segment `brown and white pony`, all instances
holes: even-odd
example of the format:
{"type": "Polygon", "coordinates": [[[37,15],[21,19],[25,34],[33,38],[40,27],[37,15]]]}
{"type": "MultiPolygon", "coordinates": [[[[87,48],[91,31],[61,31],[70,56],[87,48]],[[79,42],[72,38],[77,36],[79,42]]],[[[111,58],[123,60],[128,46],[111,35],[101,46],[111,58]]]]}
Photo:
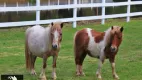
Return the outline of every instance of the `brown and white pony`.
{"type": "Polygon", "coordinates": [[[56,79],[56,62],[59,50],[60,50],[60,45],[62,38],[62,31],[63,23],[55,22],[57,23],[52,23],[47,27],[45,28],[38,25],[32,27],[27,29],[26,31],[25,48],[26,65],[26,68],[31,71],[31,74],[36,75],[36,73],[34,67],[35,62],[37,57],[39,57],[43,58],[43,67],[40,75],[40,79],[42,80],[46,80],[45,71],[46,67],[46,63],[47,59],[49,56],[53,56],[53,63],[52,78],[55,79],[56,79]]]}
{"type": "Polygon", "coordinates": [[[79,75],[84,75],[82,68],[82,65],[85,58],[87,54],[92,57],[98,58],[99,60],[99,64],[97,72],[96,71],[97,78],[101,79],[102,78],[101,76],[101,72],[100,74],[102,66],[102,65],[104,62],[104,60],[108,58],[111,64],[113,77],[116,79],[119,79],[118,75],[116,74],[115,67],[115,57],[118,51],[119,45],[121,44],[122,38],[123,27],[115,26],[110,27],[108,30],[107,30],[104,32],[100,32],[93,30],[89,28],[86,28],[81,30],[77,32],[76,33],[74,37],[74,51],[75,55],[76,71],[76,75],[81,76],[79,75]]]}

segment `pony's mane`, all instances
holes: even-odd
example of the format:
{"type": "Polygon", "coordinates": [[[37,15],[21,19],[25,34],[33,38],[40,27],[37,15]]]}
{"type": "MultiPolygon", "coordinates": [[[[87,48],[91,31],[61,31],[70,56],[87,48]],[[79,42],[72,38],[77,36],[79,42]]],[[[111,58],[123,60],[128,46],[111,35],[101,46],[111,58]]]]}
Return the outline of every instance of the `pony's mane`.
{"type": "Polygon", "coordinates": [[[104,42],[105,40],[105,42],[106,47],[109,43],[110,45],[111,35],[112,37],[111,31],[111,27],[105,31],[104,42]]]}
{"type": "Polygon", "coordinates": [[[118,26],[113,26],[113,30],[112,31],[112,27],[111,27],[105,31],[105,35],[104,38],[106,47],[107,46],[110,44],[111,44],[112,36],[115,30],[116,31],[120,30],[120,27],[118,26]]]}
{"type": "Polygon", "coordinates": [[[47,38],[48,42],[47,44],[50,51],[51,47],[52,43],[51,45],[52,41],[51,43],[51,27],[52,27],[50,23],[45,29],[45,34],[48,35],[44,37],[47,38]]]}

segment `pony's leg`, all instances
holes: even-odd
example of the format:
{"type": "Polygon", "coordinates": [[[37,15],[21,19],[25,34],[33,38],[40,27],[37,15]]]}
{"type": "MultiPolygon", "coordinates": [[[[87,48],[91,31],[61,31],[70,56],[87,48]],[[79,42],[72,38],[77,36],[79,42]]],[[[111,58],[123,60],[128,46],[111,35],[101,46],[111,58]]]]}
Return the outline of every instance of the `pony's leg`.
{"type": "Polygon", "coordinates": [[[97,78],[101,79],[102,77],[101,76],[101,72],[102,64],[103,64],[101,60],[99,60],[99,65],[98,66],[97,73],[96,71],[97,78]]]}
{"type": "Polygon", "coordinates": [[[80,58],[79,60],[81,53],[76,47],[74,53],[75,51],[74,55],[75,53],[75,58],[76,70],[76,75],[79,76],[80,74],[80,70],[79,69],[80,65],[79,67],[80,58]],[[77,50],[78,50],[78,51],[77,52],[77,50]]]}
{"type": "Polygon", "coordinates": [[[85,75],[84,71],[83,73],[83,69],[82,65],[83,67],[83,62],[87,54],[86,53],[85,51],[81,56],[80,61],[80,68],[79,66],[80,75],[86,76],[85,75]]]}
{"type": "Polygon", "coordinates": [[[112,70],[112,74],[114,79],[119,79],[118,75],[117,74],[115,68],[115,64],[113,56],[110,60],[109,58],[109,60],[111,64],[112,70]]]}
{"type": "Polygon", "coordinates": [[[105,57],[103,53],[100,57],[99,62],[98,68],[96,74],[96,75],[98,79],[102,79],[101,74],[101,69],[105,59],[105,57]]]}
{"type": "Polygon", "coordinates": [[[36,70],[35,72],[34,66],[37,56],[32,55],[31,58],[31,73],[32,75],[36,75],[36,70]]]}
{"type": "Polygon", "coordinates": [[[53,56],[53,61],[52,65],[53,69],[52,72],[52,76],[53,80],[57,78],[56,73],[56,64],[57,56],[55,56],[57,55],[53,56]]]}
{"type": "Polygon", "coordinates": [[[47,56],[45,54],[43,57],[43,67],[40,75],[40,79],[42,80],[46,80],[45,69],[46,71],[46,66],[47,56]]]}
{"type": "Polygon", "coordinates": [[[115,67],[115,63],[113,63],[115,62],[111,63],[112,70],[113,78],[115,79],[119,79],[118,75],[116,74],[115,67]]]}
{"type": "Polygon", "coordinates": [[[80,52],[77,54],[80,54],[75,56],[76,68],[76,75],[79,76],[83,76],[81,75],[85,76],[84,71],[83,73],[82,65],[85,58],[87,54],[84,52],[80,52]]]}

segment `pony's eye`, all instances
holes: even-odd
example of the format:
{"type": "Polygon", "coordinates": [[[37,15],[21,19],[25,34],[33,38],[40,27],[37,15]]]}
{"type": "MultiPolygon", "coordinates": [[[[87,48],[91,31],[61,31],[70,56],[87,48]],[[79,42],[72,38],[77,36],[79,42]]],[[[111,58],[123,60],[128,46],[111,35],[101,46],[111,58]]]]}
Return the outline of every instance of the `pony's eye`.
{"type": "Polygon", "coordinates": [[[53,33],[50,34],[53,35],[53,33]]]}
{"type": "Polygon", "coordinates": [[[62,35],[62,33],[59,34],[62,35]]]}

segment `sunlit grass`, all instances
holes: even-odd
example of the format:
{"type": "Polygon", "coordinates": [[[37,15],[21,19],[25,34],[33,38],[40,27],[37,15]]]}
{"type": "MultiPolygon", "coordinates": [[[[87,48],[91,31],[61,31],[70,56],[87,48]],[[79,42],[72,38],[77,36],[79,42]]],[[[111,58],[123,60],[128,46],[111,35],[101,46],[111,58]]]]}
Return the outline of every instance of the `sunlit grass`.
{"type": "MultiPolygon", "coordinates": [[[[142,78],[141,73],[142,75],[142,69],[141,71],[142,65],[142,21],[140,20],[132,20],[132,21],[128,23],[111,19],[105,25],[97,24],[90,24],[78,26],[76,27],[78,28],[74,29],[69,25],[65,24],[64,28],[63,29],[63,39],[61,48],[57,62],[57,80],[95,80],[97,79],[95,74],[97,69],[98,64],[98,60],[94,58],[91,58],[87,56],[84,62],[84,64],[83,69],[86,75],[87,76],[81,77],[76,77],[75,74],[75,65],[74,61],[73,44],[73,36],[76,31],[87,27],[98,30],[99,31],[103,31],[107,29],[109,27],[113,25],[117,25],[124,26],[124,34],[123,41],[120,47],[118,54],[116,58],[116,70],[121,80],[141,80],[142,78]]],[[[37,74],[37,76],[34,76],[30,75],[28,71],[26,71],[25,64],[24,45],[24,41],[25,37],[24,38],[26,28],[13,28],[9,29],[0,29],[0,74],[23,74],[24,76],[24,80],[37,80],[42,66],[42,59],[40,58],[37,59],[35,66],[37,74]]],[[[108,60],[106,60],[102,68],[102,76],[104,80],[113,80],[111,72],[111,68],[108,60]]],[[[51,79],[52,65],[52,57],[50,57],[47,62],[48,65],[46,71],[46,75],[48,79],[49,80],[51,79]]]]}

